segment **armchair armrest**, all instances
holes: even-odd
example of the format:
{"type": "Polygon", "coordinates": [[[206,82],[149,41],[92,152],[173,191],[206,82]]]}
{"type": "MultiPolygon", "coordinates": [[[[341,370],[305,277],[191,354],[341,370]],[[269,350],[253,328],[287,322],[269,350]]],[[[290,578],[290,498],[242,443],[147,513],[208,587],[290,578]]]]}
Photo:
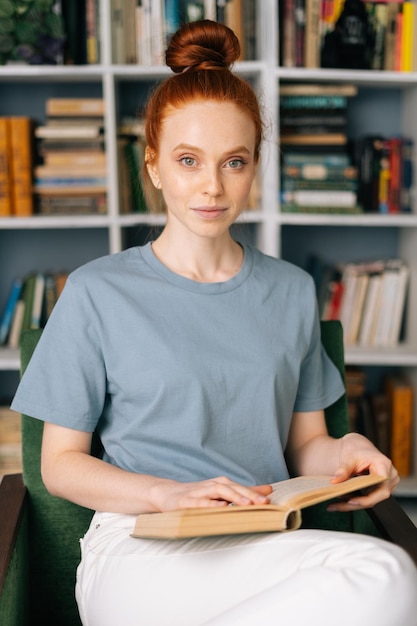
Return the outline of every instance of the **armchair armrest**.
{"type": "Polygon", "coordinates": [[[0,596],[1,596],[11,559],[18,535],[23,516],[26,493],[26,489],[23,483],[21,474],[5,475],[0,483],[0,596]]]}
{"type": "Polygon", "coordinates": [[[402,547],[410,556],[417,567],[417,528],[395,498],[391,497],[379,503],[372,508],[368,510],[368,513],[382,537],[402,547]]]}

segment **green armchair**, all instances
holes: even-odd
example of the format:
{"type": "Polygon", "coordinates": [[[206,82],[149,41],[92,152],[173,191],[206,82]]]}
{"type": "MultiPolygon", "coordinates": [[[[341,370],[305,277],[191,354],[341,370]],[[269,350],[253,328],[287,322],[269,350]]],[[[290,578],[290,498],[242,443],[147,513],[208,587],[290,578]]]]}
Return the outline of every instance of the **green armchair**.
{"type": "MultiPolygon", "coordinates": [[[[80,622],[74,595],[75,575],[80,555],[79,540],[87,529],[92,516],[91,511],[49,495],[44,487],[40,474],[40,453],[43,423],[27,416],[22,417],[23,475],[5,476],[0,484],[0,624],[7,626],[23,626],[37,624],[44,626],[79,626],[80,622]]],[[[360,511],[353,513],[328,513],[323,504],[304,512],[304,526],[358,532],[377,535],[403,546],[417,563],[417,529],[394,499],[390,498],[369,511],[360,511]]],[[[340,322],[322,322],[322,340],[328,354],[344,374],[344,361],[342,331],[340,322]]],[[[348,422],[346,397],[342,397],[325,412],[330,434],[339,438],[348,431],[348,422]]],[[[24,370],[42,331],[28,331],[22,336],[21,347],[22,368],[24,370]]]]}

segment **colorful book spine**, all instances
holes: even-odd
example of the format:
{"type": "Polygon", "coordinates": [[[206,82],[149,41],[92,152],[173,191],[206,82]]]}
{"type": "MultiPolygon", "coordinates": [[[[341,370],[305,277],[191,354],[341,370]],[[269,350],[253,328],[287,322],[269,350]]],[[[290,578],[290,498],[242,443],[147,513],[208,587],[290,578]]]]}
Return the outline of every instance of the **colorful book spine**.
{"type": "Polygon", "coordinates": [[[11,216],[13,212],[12,195],[11,161],[10,130],[10,126],[8,118],[2,116],[0,119],[0,217],[11,216]]]}
{"type": "Polygon", "coordinates": [[[19,299],[21,293],[22,287],[22,281],[20,278],[16,278],[13,282],[6,304],[3,314],[0,321],[0,344],[4,344],[6,341],[10,331],[13,317],[15,311],[16,305],[19,299]]]}
{"type": "Polygon", "coordinates": [[[13,191],[13,202],[14,214],[17,216],[31,216],[33,212],[32,167],[33,167],[32,142],[32,124],[29,117],[10,117],[10,128],[12,163],[13,191]]]}
{"type": "Polygon", "coordinates": [[[413,70],[413,35],[414,13],[415,10],[414,3],[410,1],[405,1],[402,6],[403,17],[402,30],[402,38],[401,43],[402,47],[401,54],[401,71],[405,72],[409,72],[413,70]]]}
{"type": "Polygon", "coordinates": [[[407,381],[399,377],[391,376],[387,379],[386,386],[389,402],[391,417],[391,452],[390,456],[394,466],[401,477],[409,476],[411,472],[412,444],[413,401],[413,388],[407,381]]]}
{"type": "Polygon", "coordinates": [[[347,97],[343,95],[281,95],[280,100],[280,108],[285,109],[345,109],[347,105],[347,97]]]}

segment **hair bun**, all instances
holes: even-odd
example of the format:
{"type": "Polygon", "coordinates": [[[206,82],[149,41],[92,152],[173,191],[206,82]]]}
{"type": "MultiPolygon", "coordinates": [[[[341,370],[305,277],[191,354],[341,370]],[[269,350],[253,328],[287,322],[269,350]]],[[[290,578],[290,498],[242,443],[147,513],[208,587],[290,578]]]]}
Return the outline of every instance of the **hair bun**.
{"type": "Polygon", "coordinates": [[[202,20],[183,24],[172,37],[166,51],[166,63],[174,73],[180,73],[190,69],[198,70],[203,69],[229,68],[240,57],[240,45],[238,39],[232,30],[223,24],[208,20],[202,20]]]}

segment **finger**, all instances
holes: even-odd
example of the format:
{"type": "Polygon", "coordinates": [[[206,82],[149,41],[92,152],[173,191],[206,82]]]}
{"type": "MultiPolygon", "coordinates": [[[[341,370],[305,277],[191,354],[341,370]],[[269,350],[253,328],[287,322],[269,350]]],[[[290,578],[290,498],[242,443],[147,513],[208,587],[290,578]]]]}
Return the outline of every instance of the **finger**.
{"type": "Polygon", "coordinates": [[[184,508],[208,506],[216,506],[229,503],[240,505],[246,505],[268,501],[266,497],[247,487],[235,483],[228,484],[214,480],[196,485],[190,490],[183,494],[179,499],[179,508],[184,508]]]}
{"type": "Polygon", "coordinates": [[[336,471],[332,477],[331,480],[332,483],[335,484],[342,482],[346,480],[352,475],[352,470],[345,466],[340,466],[336,471]]]}
{"type": "Polygon", "coordinates": [[[270,495],[272,492],[272,486],[268,484],[266,485],[258,485],[251,488],[259,494],[266,496],[270,495]]]}
{"type": "Polygon", "coordinates": [[[328,511],[338,511],[347,512],[362,509],[370,508],[374,506],[391,495],[391,491],[389,485],[389,481],[386,481],[379,486],[368,490],[362,494],[358,494],[352,495],[347,501],[332,502],[327,508],[328,511]]]}
{"type": "Polygon", "coordinates": [[[234,482],[224,477],[218,477],[214,482],[226,487],[233,491],[225,491],[221,488],[222,497],[225,497],[225,494],[229,493],[231,498],[229,501],[235,504],[242,504],[265,503],[269,501],[267,497],[272,491],[272,487],[269,485],[245,486],[234,482]]]}

